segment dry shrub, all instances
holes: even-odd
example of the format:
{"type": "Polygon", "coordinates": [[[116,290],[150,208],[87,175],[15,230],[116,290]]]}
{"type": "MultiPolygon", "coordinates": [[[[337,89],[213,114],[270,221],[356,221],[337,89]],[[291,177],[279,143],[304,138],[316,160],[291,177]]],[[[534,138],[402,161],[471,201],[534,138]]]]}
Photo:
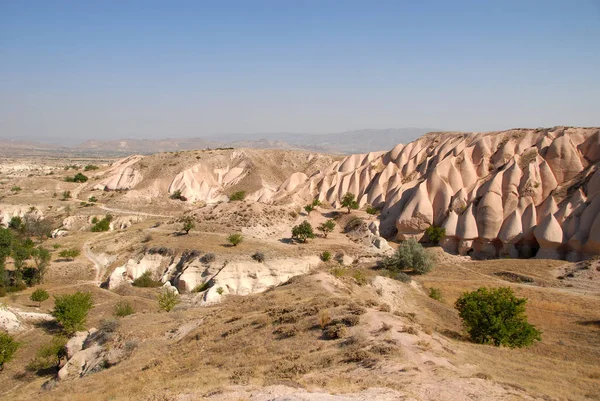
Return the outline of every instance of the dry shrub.
{"type": "Polygon", "coordinates": [[[330,310],[324,309],[319,315],[319,324],[320,328],[324,330],[326,327],[331,321],[331,317],[329,311],[330,310]]]}
{"type": "Polygon", "coordinates": [[[405,326],[401,331],[401,332],[406,333],[413,335],[418,335],[418,331],[415,327],[411,326],[405,326]]]}
{"type": "Polygon", "coordinates": [[[277,335],[280,339],[288,338],[296,336],[300,331],[300,330],[297,325],[285,325],[278,327],[275,331],[274,329],[273,334],[277,335]]]}
{"type": "Polygon", "coordinates": [[[232,374],[229,379],[235,384],[242,385],[248,385],[249,379],[255,375],[255,369],[252,367],[242,367],[233,370],[232,374]]]}
{"type": "Polygon", "coordinates": [[[347,326],[355,326],[359,324],[360,322],[360,317],[357,315],[348,315],[346,316],[345,316],[340,319],[341,323],[342,323],[347,326]]]}
{"type": "Polygon", "coordinates": [[[393,326],[390,324],[383,322],[379,330],[379,332],[386,332],[391,330],[393,326]]]}
{"type": "Polygon", "coordinates": [[[371,347],[370,350],[371,353],[381,355],[394,355],[399,354],[400,349],[396,346],[389,344],[385,343],[387,344],[376,344],[371,347]]]}
{"type": "Polygon", "coordinates": [[[345,325],[341,324],[336,324],[328,327],[324,330],[324,334],[327,339],[339,339],[347,337],[348,333],[348,331],[345,325]]]}
{"type": "Polygon", "coordinates": [[[371,358],[371,354],[367,351],[362,349],[355,348],[354,348],[347,350],[344,354],[344,361],[349,363],[353,362],[355,363],[359,363],[367,360],[371,358]]]}
{"type": "Polygon", "coordinates": [[[311,367],[307,364],[302,362],[296,361],[289,361],[283,360],[278,362],[269,370],[269,376],[281,379],[292,379],[305,374],[311,371],[311,367]]]}
{"type": "Polygon", "coordinates": [[[365,313],[366,313],[366,309],[363,307],[362,307],[354,302],[352,302],[347,305],[347,309],[348,313],[355,315],[361,315],[365,313]]]}
{"type": "Polygon", "coordinates": [[[384,312],[391,312],[391,308],[389,304],[384,303],[379,306],[379,311],[384,312]]]}

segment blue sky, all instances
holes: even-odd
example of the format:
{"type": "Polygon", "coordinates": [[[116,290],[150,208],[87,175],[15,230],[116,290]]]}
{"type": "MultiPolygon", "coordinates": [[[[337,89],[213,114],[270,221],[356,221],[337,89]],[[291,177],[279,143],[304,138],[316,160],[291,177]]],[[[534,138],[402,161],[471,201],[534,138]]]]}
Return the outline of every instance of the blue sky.
{"type": "Polygon", "coordinates": [[[600,125],[600,0],[544,1],[199,1],[0,1],[0,138],[74,138],[77,142],[89,138],[152,138],[196,136],[227,132],[334,132],[361,128],[430,127],[451,130],[478,131],[561,125],[600,125]]]}

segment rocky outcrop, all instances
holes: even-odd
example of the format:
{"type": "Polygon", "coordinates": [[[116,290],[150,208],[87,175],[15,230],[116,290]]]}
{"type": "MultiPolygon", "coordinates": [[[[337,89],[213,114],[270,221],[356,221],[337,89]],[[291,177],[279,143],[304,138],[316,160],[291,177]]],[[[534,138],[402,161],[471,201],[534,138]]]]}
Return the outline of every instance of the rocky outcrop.
{"type": "Polygon", "coordinates": [[[595,220],[600,208],[600,176],[596,164],[600,162],[600,128],[555,127],[550,129],[520,129],[487,133],[431,133],[406,145],[399,145],[390,151],[349,156],[306,178],[296,175],[291,178],[267,199],[263,197],[261,201],[278,203],[288,200],[304,202],[315,197],[338,208],[345,192],[353,192],[361,205],[370,204],[382,208],[379,230],[381,234],[403,240],[409,238],[421,239],[426,228],[431,225],[444,226],[448,235],[442,244],[447,251],[484,257],[506,255],[527,257],[537,253],[538,257],[567,257],[574,260],[600,252],[600,220],[595,220]]]}
{"type": "Polygon", "coordinates": [[[135,165],[144,157],[139,155],[133,155],[114,163],[105,173],[106,177],[93,187],[100,190],[128,190],[133,188],[142,181],[143,177],[139,169],[135,165]]]}

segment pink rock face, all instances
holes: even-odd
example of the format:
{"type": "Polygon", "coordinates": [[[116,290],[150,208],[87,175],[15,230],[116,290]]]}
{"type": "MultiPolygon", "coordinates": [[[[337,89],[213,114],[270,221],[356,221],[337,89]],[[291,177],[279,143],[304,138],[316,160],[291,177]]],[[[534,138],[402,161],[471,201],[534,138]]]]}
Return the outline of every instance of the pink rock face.
{"type": "MultiPolygon", "coordinates": [[[[430,225],[443,226],[451,239],[443,245],[454,252],[498,253],[524,256],[540,246],[542,257],[555,257],[567,255],[571,258],[588,253],[600,252],[600,221],[594,222],[600,211],[600,173],[595,165],[600,162],[600,129],[558,127],[552,131],[548,129],[518,129],[501,132],[481,133],[431,133],[404,146],[399,144],[390,151],[349,156],[309,178],[294,176],[284,184],[286,196],[295,192],[303,202],[317,197],[339,207],[341,197],[348,191],[353,192],[361,206],[369,204],[384,207],[380,218],[382,234],[389,235],[397,229],[397,239],[420,238],[430,225]]],[[[285,199],[275,194],[271,199],[285,199]]]]}

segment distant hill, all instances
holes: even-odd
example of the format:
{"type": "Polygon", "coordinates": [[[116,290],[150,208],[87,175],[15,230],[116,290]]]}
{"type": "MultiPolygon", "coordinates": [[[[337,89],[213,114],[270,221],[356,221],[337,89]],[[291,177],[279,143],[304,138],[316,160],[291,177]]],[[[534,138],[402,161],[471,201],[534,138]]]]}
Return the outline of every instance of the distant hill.
{"type": "Polygon", "coordinates": [[[164,152],[225,147],[294,150],[305,150],[335,154],[353,154],[390,149],[399,143],[408,143],[429,132],[439,130],[422,128],[392,128],[390,129],[365,129],[326,134],[304,133],[266,133],[244,134],[223,134],[192,138],[144,139],[88,140],[76,146],[61,146],[54,143],[4,140],[0,142],[0,154],[8,156],[15,155],[13,151],[20,155],[40,155],[60,153],[64,154],[114,156],[123,156],[133,154],[150,154],[164,152]]]}

